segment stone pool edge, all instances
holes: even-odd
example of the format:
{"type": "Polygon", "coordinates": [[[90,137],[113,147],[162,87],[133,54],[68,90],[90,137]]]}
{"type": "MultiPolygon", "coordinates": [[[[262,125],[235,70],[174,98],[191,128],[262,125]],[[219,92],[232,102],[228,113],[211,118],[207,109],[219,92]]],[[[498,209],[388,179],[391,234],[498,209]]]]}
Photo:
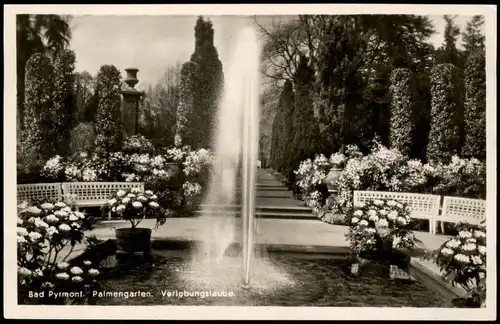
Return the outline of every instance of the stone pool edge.
{"type": "MultiPolygon", "coordinates": [[[[409,270],[409,274],[429,288],[449,298],[463,297],[467,294],[463,288],[456,286],[452,286],[451,283],[445,281],[437,267],[430,261],[424,260],[420,257],[411,256],[406,252],[402,251],[410,257],[409,270]]],[[[259,246],[269,253],[293,253],[310,254],[318,256],[322,255],[343,257],[351,254],[349,247],[345,246],[300,245],[286,244],[260,243],[256,245],[259,246]]],[[[202,243],[202,242],[189,237],[163,238],[159,238],[151,237],[151,248],[161,250],[183,250],[190,249],[202,243]]],[[[95,235],[98,239],[115,241],[115,237],[110,237],[103,235],[95,235]]],[[[71,258],[72,259],[79,256],[84,251],[75,251],[71,258]]],[[[237,242],[233,244],[237,249],[241,243],[237,242]]]]}

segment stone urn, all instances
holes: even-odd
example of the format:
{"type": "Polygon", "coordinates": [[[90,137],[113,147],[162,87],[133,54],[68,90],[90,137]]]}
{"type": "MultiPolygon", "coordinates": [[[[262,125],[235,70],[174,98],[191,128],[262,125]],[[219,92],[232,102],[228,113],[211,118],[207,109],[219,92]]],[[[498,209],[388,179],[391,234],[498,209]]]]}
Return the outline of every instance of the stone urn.
{"type": "Polygon", "coordinates": [[[335,192],[337,191],[337,187],[336,183],[340,177],[342,173],[343,169],[338,167],[335,167],[331,169],[327,175],[326,180],[327,186],[329,191],[332,192],[332,191],[335,192]]]}
{"type": "Polygon", "coordinates": [[[127,74],[125,81],[131,88],[134,88],[135,86],[139,81],[137,78],[137,74],[139,70],[136,68],[127,68],[125,70],[127,74]]]}

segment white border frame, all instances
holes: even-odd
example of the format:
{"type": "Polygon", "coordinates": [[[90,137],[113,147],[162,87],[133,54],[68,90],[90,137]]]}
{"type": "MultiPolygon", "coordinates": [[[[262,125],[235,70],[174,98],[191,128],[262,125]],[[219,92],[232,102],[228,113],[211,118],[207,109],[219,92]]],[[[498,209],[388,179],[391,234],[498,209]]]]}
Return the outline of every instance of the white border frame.
{"type": "Polygon", "coordinates": [[[403,320],[407,319],[490,320],[496,319],[496,223],[496,43],[497,24],[496,19],[496,6],[476,5],[433,5],[329,4],[239,4],[235,5],[4,5],[4,142],[4,242],[4,317],[11,318],[41,319],[45,318],[60,319],[132,319],[136,318],[149,319],[331,319],[396,319],[403,320]],[[65,307],[49,306],[40,307],[17,305],[16,269],[15,240],[15,214],[16,162],[16,124],[15,15],[19,13],[90,15],[283,15],[306,14],[407,14],[438,15],[449,14],[466,15],[481,14],[485,16],[487,58],[486,62],[487,98],[487,215],[492,215],[487,219],[488,233],[488,272],[492,274],[487,279],[487,307],[482,309],[393,308],[265,307],[144,306],[69,306],[65,307]]]}

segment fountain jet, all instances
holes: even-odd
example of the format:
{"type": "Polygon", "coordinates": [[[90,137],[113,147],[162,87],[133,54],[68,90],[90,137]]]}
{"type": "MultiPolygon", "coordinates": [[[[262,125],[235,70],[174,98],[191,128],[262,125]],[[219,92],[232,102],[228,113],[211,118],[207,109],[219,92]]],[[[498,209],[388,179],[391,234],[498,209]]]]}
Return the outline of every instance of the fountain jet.
{"type": "Polygon", "coordinates": [[[241,229],[243,264],[243,285],[250,285],[250,272],[253,254],[253,236],[256,194],[255,189],[258,154],[259,132],[259,66],[260,50],[256,33],[253,28],[248,27],[242,30],[237,40],[231,62],[225,71],[224,93],[218,113],[218,118],[214,149],[214,162],[209,189],[204,205],[207,218],[207,225],[212,228],[207,230],[201,257],[220,263],[228,247],[235,241],[237,225],[235,221],[235,215],[222,214],[218,211],[226,206],[234,204],[237,178],[240,170],[242,179],[241,216],[242,223],[241,229]]]}

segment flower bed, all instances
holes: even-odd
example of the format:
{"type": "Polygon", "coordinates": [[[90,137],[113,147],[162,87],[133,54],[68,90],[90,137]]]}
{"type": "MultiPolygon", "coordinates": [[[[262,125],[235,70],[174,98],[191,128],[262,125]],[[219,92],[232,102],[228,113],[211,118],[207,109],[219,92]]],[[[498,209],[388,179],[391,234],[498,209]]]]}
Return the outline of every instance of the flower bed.
{"type": "Polygon", "coordinates": [[[23,204],[18,207],[17,230],[17,252],[19,303],[54,304],[81,302],[88,300],[92,292],[99,289],[98,279],[99,275],[98,265],[94,264],[88,260],[83,260],[81,264],[68,264],[67,260],[76,245],[85,241],[82,225],[86,216],[82,213],[74,211],[62,202],[54,203],[46,202],[30,206],[23,204]]]}
{"type": "Polygon", "coordinates": [[[209,151],[202,149],[194,151],[187,147],[175,147],[154,151],[145,138],[136,136],[125,143],[123,152],[107,152],[90,154],[82,152],[72,157],[66,158],[55,156],[46,162],[41,173],[42,178],[49,182],[78,181],[93,182],[98,181],[121,182],[145,182],[145,187],[158,193],[162,205],[171,210],[181,210],[187,205],[196,206],[204,194],[203,190],[206,186],[212,158],[209,151]]]}
{"type": "Polygon", "coordinates": [[[388,149],[380,144],[376,144],[370,154],[364,155],[360,153],[356,146],[349,146],[344,154],[336,153],[329,158],[319,154],[314,160],[303,161],[296,173],[300,179],[297,183],[301,190],[305,201],[313,208],[320,219],[327,213],[341,214],[345,215],[352,206],[354,190],[371,190],[424,193],[485,199],[486,191],[486,164],[476,159],[464,159],[454,156],[449,164],[429,163],[423,163],[417,160],[410,159],[395,149],[388,149]],[[327,175],[330,170],[339,165],[344,166],[339,179],[332,183],[328,182],[327,175]],[[328,198],[329,194],[323,189],[329,184],[337,187],[338,195],[328,198]]]}

